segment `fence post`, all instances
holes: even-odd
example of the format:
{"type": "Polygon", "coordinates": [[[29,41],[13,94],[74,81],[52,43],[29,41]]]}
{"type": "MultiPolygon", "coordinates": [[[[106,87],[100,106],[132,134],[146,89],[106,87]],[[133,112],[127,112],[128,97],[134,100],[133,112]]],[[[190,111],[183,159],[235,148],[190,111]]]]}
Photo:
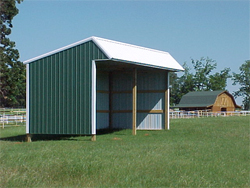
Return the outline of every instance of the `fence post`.
{"type": "Polygon", "coordinates": [[[4,122],[5,118],[3,117],[5,117],[5,113],[3,113],[2,120],[3,120],[3,124],[2,128],[4,129],[4,122]]]}

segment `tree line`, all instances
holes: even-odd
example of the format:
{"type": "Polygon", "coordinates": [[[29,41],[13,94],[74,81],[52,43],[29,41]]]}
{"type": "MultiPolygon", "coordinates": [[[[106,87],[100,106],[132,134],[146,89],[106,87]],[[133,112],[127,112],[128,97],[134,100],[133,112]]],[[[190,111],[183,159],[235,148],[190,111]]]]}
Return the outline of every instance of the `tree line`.
{"type": "MultiPolygon", "coordinates": [[[[171,72],[170,76],[171,92],[171,96],[170,101],[171,105],[178,104],[183,95],[191,91],[203,91],[226,90],[227,83],[227,79],[231,78],[234,85],[237,84],[241,87],[232,94],[236,97],[243,97],[243,105],[244,109],[250,109],[250,61],[248,60],[239,67],[240,72],[230,74],[230,68],[225,68],[219,72],[212,73],[216,70],[217,65],[215,61],[207,57],[207,58],[202,57],[198,60],[191,59],[191,63],[193,70],[185,62],[183,66],[185,70],[181,76],[176,73],[171,72]]],[[[12,19],[18,14],[18,10],[16,7],[16,3],[20,3],[24,0],[0,0],[0,31],[1,29],[0,38],[0,107],[25,107],[26,91],[26,70],[24,64],[18,60],[19,58],[19,54],[18,49],[15,48],[15,42],[10,40],[7,36],[11,34],[12,24],[12,19]]]]}
{"type": "Polygon", "coordinates": [[[180,102],[182,96],[189,92],[194,91],[209,91],[222,90],[226,90],[227,82],[228,78],[232,80],[234,85],[238,84],[240,86],[239,90],[232,93],[234,97],[243,97],[243,109],[250,109],[250,61],[248,60],[239,67],[240,73],[234,73],[230,74],[230,68],[225,68],[218,72],[213,72],[216,70],[217,64],[216,62],[208,57],[206,58],[203,57],[198,60],[191,59],[192,69],[185,62],[183,66],[185,68],[184,73],[180,76],[176,73],[171,73],[170,79],[171,91],[171,95],[170,102],[173,107],[180,102]]]}
{"type": "Polygon", "coordinates": [[[0,107],[14,107],[25,106],[25,98],[26,92],[25,79],[26,71],[25,67],[23,63],[19,61],[19,53],[15,46],[15,42],[10,40],[8,37],[11,33],[12,26],[12,19],[17,15],[19,11],[16,7],[16,2],[20,4],[22,0],[0,0],[0,31],[1,29],[0,38],[0,107]]]}

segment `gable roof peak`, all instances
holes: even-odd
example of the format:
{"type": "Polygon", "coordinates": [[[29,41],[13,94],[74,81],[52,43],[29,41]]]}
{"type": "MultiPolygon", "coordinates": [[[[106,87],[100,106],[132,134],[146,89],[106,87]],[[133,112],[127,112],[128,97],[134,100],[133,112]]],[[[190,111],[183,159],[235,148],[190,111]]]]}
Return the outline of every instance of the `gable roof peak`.
{"type": "Polygon", "coordinates": [[[133,64],[155,68],[168,70],[173,71],[182,71],[184,70],[182,66],[167,52],[157,50],[134,45],[126,43],[116,41],[93,36],[85,39],[69,45],[36,57],[23,62],[27,64],[48,56],[62,51],[87,42],[92,41],[96,44],[99,49],[111,60],[117,61],[121,61],[133,64]]]}

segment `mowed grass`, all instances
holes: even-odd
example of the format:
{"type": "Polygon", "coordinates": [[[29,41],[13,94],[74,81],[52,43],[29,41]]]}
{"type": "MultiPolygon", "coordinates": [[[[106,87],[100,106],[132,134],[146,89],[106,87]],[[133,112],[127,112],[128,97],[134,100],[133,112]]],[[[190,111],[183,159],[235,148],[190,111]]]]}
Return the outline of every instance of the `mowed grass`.
{"type": "Polygon", "coordinates": [[[17,136],[25,134],[25,127],[11,127],[1,130],[1,137],[0,146],[1,150],[0,167],[0,187],[250,187],[250,116],[246,117],[227,117],[171,120],[171,130],[155,131],[137,131],[137,136],[131,136],[132,130],[123,130],[108,134],[98,135],[96,142],[91,142],[89,137],[65,137],[61,139],[53,140],[38,140],[31,143],[21,142],[22,138],[17,136]]]}

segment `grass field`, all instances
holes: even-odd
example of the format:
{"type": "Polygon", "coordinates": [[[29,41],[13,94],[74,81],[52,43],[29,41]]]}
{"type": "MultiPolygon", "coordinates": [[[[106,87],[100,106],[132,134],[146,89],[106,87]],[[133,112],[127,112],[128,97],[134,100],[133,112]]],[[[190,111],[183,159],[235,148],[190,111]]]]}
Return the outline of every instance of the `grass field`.
{"type": "Polygon", "coordinates": [[[31,143],[22,142],[25,131],[25,127],[8,127],[0,131],[1,138],[0,145],[1,152],[0,165],[0,187],[250,187],[250,116],[246,117],[227,117],[171,120],[171,131],[137,131],[138,136],[131,136],[131,130],[124,130],[107,134],[97,135],[97,142],[91,142],[89,137],[65,137],[52,140],[51,139],[43,140],[41,138],[31,143]]]}

